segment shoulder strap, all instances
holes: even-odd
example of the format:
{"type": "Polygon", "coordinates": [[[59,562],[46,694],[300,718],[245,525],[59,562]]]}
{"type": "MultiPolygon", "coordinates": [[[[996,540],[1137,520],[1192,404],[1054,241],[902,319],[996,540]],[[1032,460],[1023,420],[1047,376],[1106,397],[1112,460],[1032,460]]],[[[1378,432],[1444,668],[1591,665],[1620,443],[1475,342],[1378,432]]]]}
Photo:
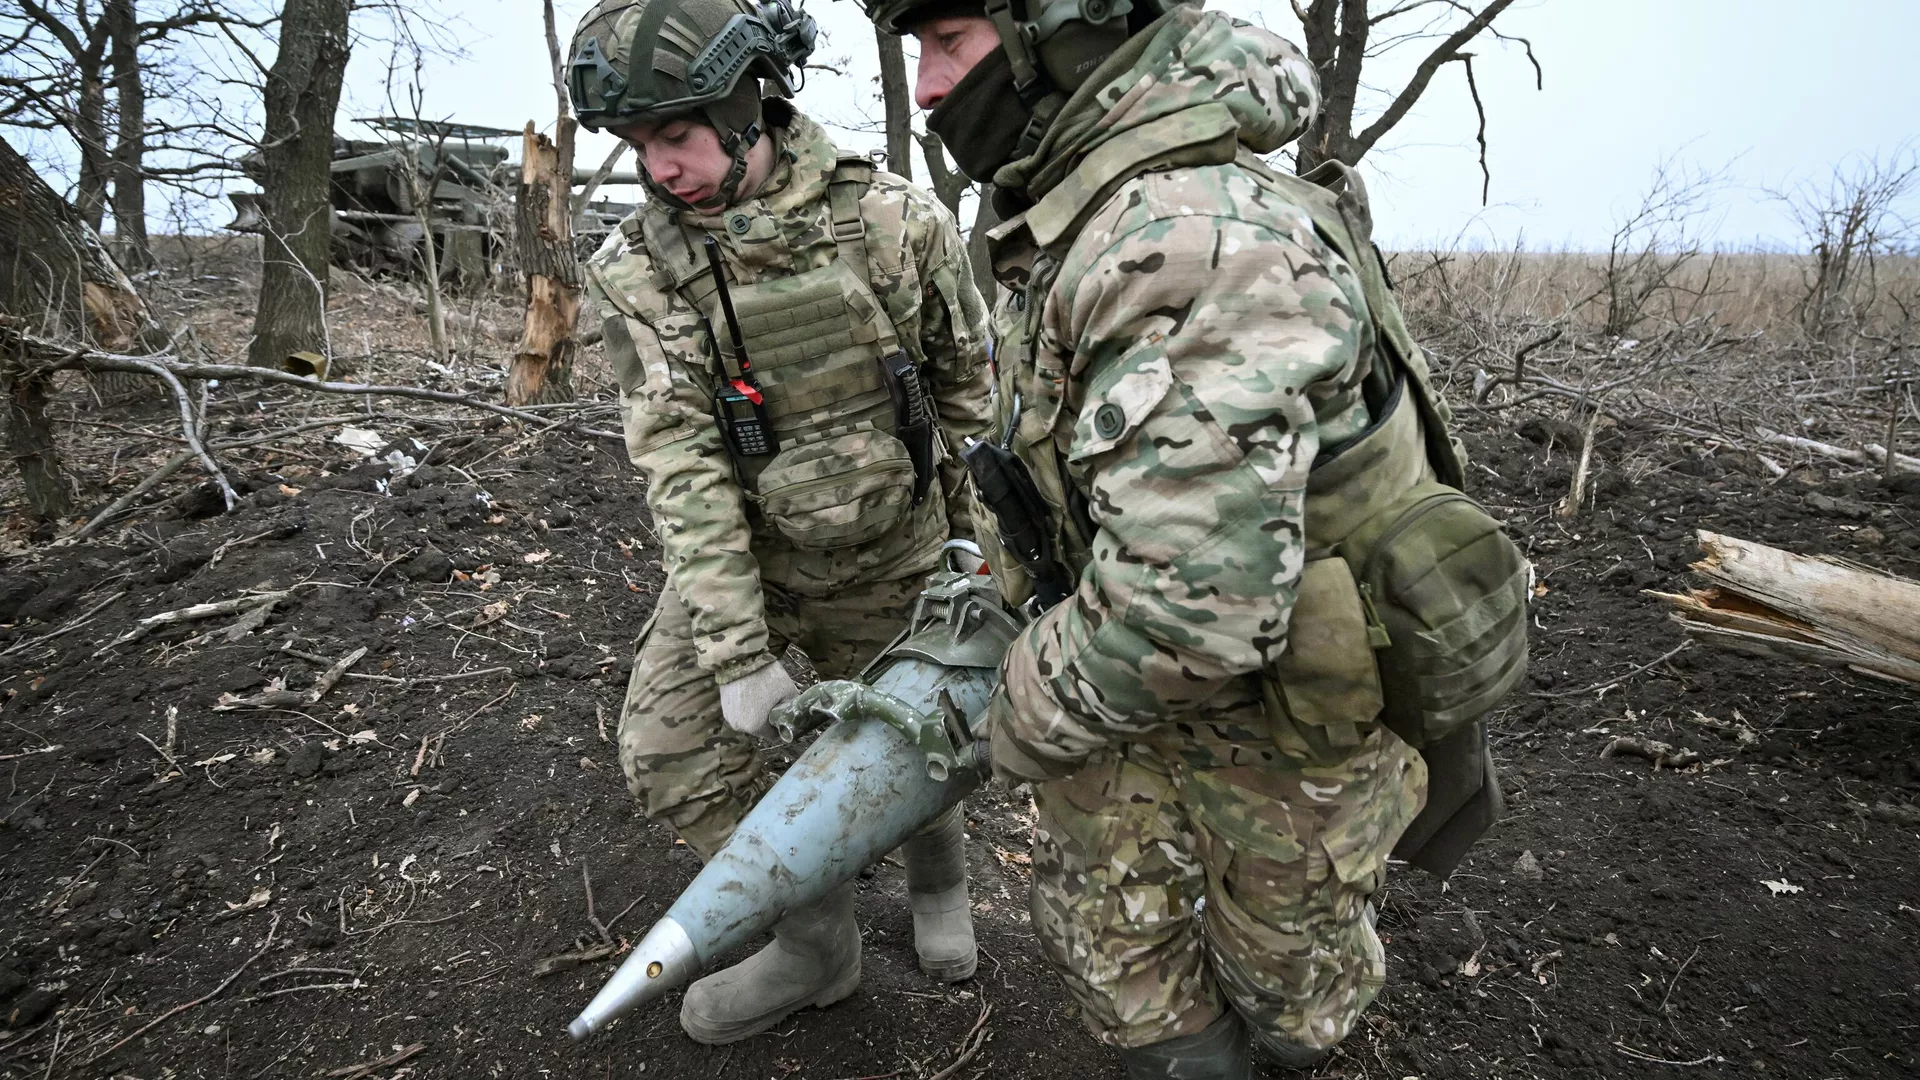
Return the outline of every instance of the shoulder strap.
{"type": "Polygon", "coordinates": [[[1365,184],[1358,172],[1338,160],[1328,160],[1303,177],[1274,170],[1252,153],[1242,154],[1239,163],[1269,187],[1306,211],[1320,236],[1349,263],[1359,277],[1379,345],[1410,382],[1425,433],[1428,458],[1441,482],[1459,489],[1465,484],[1465,449],[1451,436],[1451,411],[1433,387],[1425,355],[1415,342],[1392,291],[1382,256],[1371,235],[1373,224],[1365,184]]]}
{"type": "Polygon", "coordinates": [[[838,256],[847,262],[861,280],[871,282],[871,271],[865,224],[860,203],[872,181],[873,165],[863,157],[842,157],[837,162],[828,190],[832,237],[838,249],[838,256]]]}

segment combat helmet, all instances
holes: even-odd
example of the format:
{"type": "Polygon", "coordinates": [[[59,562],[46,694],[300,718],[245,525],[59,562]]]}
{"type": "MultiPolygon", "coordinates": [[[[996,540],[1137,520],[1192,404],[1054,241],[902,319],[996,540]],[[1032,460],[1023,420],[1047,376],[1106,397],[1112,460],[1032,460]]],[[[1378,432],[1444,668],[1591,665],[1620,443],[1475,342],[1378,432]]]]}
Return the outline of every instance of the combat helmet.
{"type": "Polygon", "coordinates": [[[589,130],[638,121],[659,122],[693,116],[715,128],[734,165],[721,190],[731,202],[745,173],[747,153],[763,134],[762,91],[792,97],[798,72],[812,52],[817,35],[816,21],[788,0],[599,0],[580,23],[571,44],[567,83],[576,117],[589,130]]]}
{"type": "MultiPolygon", "coordinates": [[[[973,76],[978,82],[999,78],[1011,82],[1011,94],[1029,117],[1016,141],[1003,119],[996,128],[970,121],[995,146],[976,154],[956,153],[956,160],[975,180],[990,180],[979,171],[992,169],[1012,155],[1023,156],[1035,149],[1059,109],[1088,76],[1131,35],[1174,8],[1197,0],[860,0],[870,19],[885,33],[904,34],[928,19],[961,14],[983,15],[992,21],[1002,44],[1001,54],[984,61],[973,76]],[[969,169],[968,156],[979,160],[969,169]]],[[[928,124],[947,137],[941,128],[969,124],[968,117],[930,115],[928,124]]],[[[965,111],[976,116],[985,110],[956,102],[952,112],[965,111]]],[[[956,139],[948,137],[949,148],[955,148],[956,139]]],[[[951,102],[962,95],[958,87],[951,102]]]]}

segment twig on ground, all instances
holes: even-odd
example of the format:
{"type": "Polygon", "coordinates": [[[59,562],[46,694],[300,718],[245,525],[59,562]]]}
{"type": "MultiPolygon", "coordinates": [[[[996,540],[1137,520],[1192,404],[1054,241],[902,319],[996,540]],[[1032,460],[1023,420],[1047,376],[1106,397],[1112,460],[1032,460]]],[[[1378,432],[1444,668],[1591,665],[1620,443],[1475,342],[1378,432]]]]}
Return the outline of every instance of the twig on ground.
{"type": "Polygon", "coordinates": [[[222,543],[211,555],[206,565],[210,567],[218,564],[230,550],[247,545],[275,534],[276,529],[269,529],[241,538],[233,538],[222,543]]]}
{"type": "Polygon", "coordinates": [[[415,684],[449,682],[512,671],[509,666],[494,666],[475,670],[442,675],[406,676],[395,676],[371,673],[348,672],[347,677],[351,678],[392,683],[410,686],[415,684]]]}
{"type": "Polygon", "coordinates": [[[1593,451],[1598,425],[1603,413],[1596,403],[1584,430],[1578,462],[1568,494],[1556,510],[1556,517],[1568,518],[1577,517],[1586,498],[1586,490],[1591,468],[1593,451]]]}
{"type": "Polygon", "coordinates": [[[463,718],[456,726],[464,725],[489,709],[510,697],[516,690],[518,683],[516,682],[494,698],[485,703],[463,718]]]}
{"type": "Polygon", "coordinates": [[[959,1055],[951,1064],[929,1078],[929,1080],[947,1080],[972,1060],[983,1046],[989,1034],[985,1029],[986,1023],[991,1014],[991,1003],[983,1002],[982,1010],[973,1027],[962,1041],[958,1049],[959,1055]]]}
{"type": "Polygon", "coordinates": [[[610,921],[603,922],[597,915],[596,899],[587,862],[582,860],[582,874],[588,921],[600,938],[600,944],[581,948],[544,958],[535,965],[532,971],[535,977],[546,977],[566,971],[586,963],[605,959],[620,951],[619,943],[612,934],[612,927],[638,904],[642,897],[637,897],[610,921]]]}
{"type": "Polygon", "coordinates": [[[231,511],[238,502],[238,496],[220,466],[203,444],[198,431],[198,423],[193,403],[176,371],[163,361],[139,357],[121,357],[127,363],[120,369],[154,375],[166,383],[173,394],[180,414],[182,432],[189,449],[200,462],[221,491],[225,509],[231,511]]]}
{"type": "Polygon", "coordinates": [[[240,1000],[241,1004],[257,1002],[285,995],[313,991],[347,990],[365,988],[368,984],[357,978],[349,982],[341,982],[295,985],[262,992],[240,1000]]]}
{"type": "Polygon", "coordinates": [[[1594,684],[1575,690],[1551,692],[1530,691],[1528,696],[1541,699],[1557,699],[1580,696],[1590,693],[1599,693],[1613,688],[1671,659],[1691,646],[1692,641],[1686,641],[1654,660],[1607,682],[1594,684]]]}
{"type": "Polygon", "coordinates": [[[260,949],[253,954],[238,968],[212,990],[198,998],[174,1007],[89,1059],[87,1064],[93,1064],[173,1017],[200,1005],[220,994],[272,948],[280,917],[276,914],[260,949]]]}
{"type": "Polygon", "coordinates": [[[0,755],[0,761],[8,761],[40,754],[54,752],[64,748],[63,744],[51,744],[43,747],[15,753],[0,755]]]}
{"type": "Polygon", "coordinates": [[[1696,945],[1694,950],[1676,972],[1663,995],[1658,1011],[1661,1015],[1665,1015],[1668,1002],[1676,985],[1687,968],[1699,954],[1702,946],[1696,945]]]}
{"type": "Polygon", "coordinates": [[[298,966],[260,976],[256,981],[262,984],[281,978],[297,975],[333,975],[356,976],[358,971],[351,969],[298,966]]]}
{"type": "Polygon", "coordinates": [[[336,685],[345,673],[368,653],[369,647],[362,646],[339,659],[318,678],[313,686],[307,693],[305,703],[309,705],[316,704],[336,685]]]}
{"type": "Polygon", "coordinates": [[[1801,450],[1845,463],[1870,468],[1882,468],[1890,471],[1895,467],[1912,471],[1920,471],[1920,459],[1897,453],[1890,456],[1885,448],[1870,444],[1865,450],[1854,450],[1810,439],[1782,434],[1762,428],[1756,431],[1757,438],[1766,443],[1801,450]]]}
{"type": "Polygon", "coordinates": [[[274,688],[246,697],[237,697],[229,693],[221,696],[211,708],[215,711],[229,711],[246,708],[276,708],[290,706],[311,706],[317,704],[345,674],[347,669],[364,657],[369,650],[365,647],[360,647],[332,664],[309,689],[302,691],[274,688]]]}
{"type": "Polygon", "coordinates": [[[17,651],[35,646],[72,632],[87,624],[101,611],[111,604],[127,595],[127,591],[123,590],[112,594],[90,608],[79,617],[59,629],[29,641],[19,643],[0,651],[0,656],[9,655],[17,651]]]}
{"type": "Polygon", "coordinates": [[[1657,771],[1662,766],[1672,769],[1679,769],[1698,763],[1702,756],[1695,750],[1677,748],[1663,741],[1626,736],[1620,736],[1612,739],[1599,755],[1604,759],[1625,754],[1640,757],[1653,763],[1657,771]]]}
{"type": "Polygon", "coordinates": [[[64,1011],[56,1015],[56,1024],[53,1045],[50,1051],[47,1067],[43,1076],[43,1080],[47,1080],[52,1077],[61,1047],[65,1015],[64,1011]]]}
{"type": "MultiPolygon", "coordinates": [[[[159,485],[194,458],[192,451],[184,451],[171,458],[133,488],[116,499],[72,534],[55,541],[55,546],[68,546],[89,538],[140,497],[159,485]]],[[[335,416],[312,421],[264,434],[215,442],[211,448],[217,450],[237,449],[267,443],[319,428],[348,423],[364,423],[367,418],[362,416],[335,416]]],[[[387,419],[396,418],[382,414],[387,419]]]]}
{"type": "Polygon", "coordinates": [[[179,772],[184,777],[184,771],[180,769],[177,759],[173,753],[156,743],[149,737],[141,732],[135,732],[136,736],[147,742],[167,763],[174,771],[179,772]]]}
{"type": "Polygon", "coordinates": [[[149,632],[163,626],[214,617],[252,609],[264,605],[269,607],[282,602],[291,595],[292,589],[246,595],[223,601],[195,605],[157,614],[143,618],[131,629],[93,653],[96,658],[117,647],[137,640],[149,632]]]}
{"type": "Polygon", "coordinates": [[[359,1080],[374,1073],[406,1061],[423,1051],[427,1045],[423,1042],[409,1045],[383,1058],[355,1065],[338,1068],[323,1074],[329,1080],[359,1080]]]}
{"type": "Polygon", "coordinates": [[[31,805],[35,802],[50,789],[58,775],[57,771],[45,784],[32,795],[16,805],[3,816],[0,816],[0,825],[6,825],[15,813],[27,806],[31,805]]]}
{"type": "Polygon", "coordinates": [[[1695,1067],[1725,1060],[1718,1055],[1710,1054],[1691,1061],[1683,1061],[1656,1057],[1634,1049],[1620,1042],[1614,1042],[1614,1047],[1627,1056],[1649,1063],[1681,1067],[1695,1067]]]}

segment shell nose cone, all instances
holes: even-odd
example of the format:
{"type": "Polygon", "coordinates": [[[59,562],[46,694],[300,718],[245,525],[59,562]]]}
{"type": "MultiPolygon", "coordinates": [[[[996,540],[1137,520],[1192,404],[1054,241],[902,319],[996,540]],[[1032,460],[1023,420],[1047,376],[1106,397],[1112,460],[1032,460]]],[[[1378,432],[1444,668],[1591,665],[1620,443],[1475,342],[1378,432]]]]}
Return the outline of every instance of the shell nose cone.
{"type": "Polygon", "coordinates": [[[576,1042],[603,1029],[620,1016],[683,985],[699,972],[700,962],[697,951],[685,930],[673,918],[663,918],[652,928],[588,1005],[569,1025],[569,1033],[576,1042]]]}

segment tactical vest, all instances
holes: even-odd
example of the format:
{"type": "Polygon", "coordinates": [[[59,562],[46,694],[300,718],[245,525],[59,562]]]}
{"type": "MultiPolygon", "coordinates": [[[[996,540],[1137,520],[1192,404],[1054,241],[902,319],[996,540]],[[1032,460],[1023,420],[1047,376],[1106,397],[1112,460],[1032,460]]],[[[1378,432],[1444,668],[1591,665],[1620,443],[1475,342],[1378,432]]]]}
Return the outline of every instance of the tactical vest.
{"type": "MultiPolygon", "coordinates": [[[[909,524],[925,490],[927,468],[904,442],[886,360],[904,356],[894,324],[874,290],[861,201],[872,180],[872,165],[863,158],[841,158],[829,183],[822,224],[838,251],[826,266],[748,285],[716,283],[704,231],[684,225],[670,212],[651,208],[621,226],[629,241],[642,242],[653,262],[655,288],[681,297],[701,314],[710,343],[716,390],[753,415],[764,431],[730,441],[737,478],[764,520],[798,548],[825,552],[869,543],[909,524]]],[[[918,374],[908,362],[904,375],[919,394],[918,374]]]]}
{"type": "MultiPolygon", "coordinates": [[[[1274,171],[1237,141],[1237,123],[1225,105],[1210,103],[1151,122],[1102,144],[1025,216],[1040,251],[1025,297],[1024,340],[1013,344],[1047,394],[1062,393],[1065,373],[1039,370],[1038,327],[1060,261],[1085,223],[1123,185],[1149,171],[1235,164],[1262,186],[1307,212],[1321,238],[1357,272],[1367,302],[1380,360],[1364,388],[1371,421],[1363,432],[1319,452],[1309,473],[1305,504],[1306,565],[1298,586],[1286,651],[1261,679],[1275,742],[1295,757],[1339,759],[1382,722],[1423,753],[1431,773],[1428,805],[1395,849],[1398,855],[1444,876],[1498,815],[1502,802],[1485,744],[1483,718],[1525,673],[1528,565],[1494,520],[1464,494],[1465,450],[1451,434],[1449,410],[1433,387],[1424,355],[1407,329],[1372,234],[1365,192],[1357,174],[1336,163],[1319,183],[1274,171]]],[[[1086,556],[1094,531],[1051,435],[1052,417],[1022,427],[1026,463],[1053,512],[1058,550],[1086,556]]]]}

